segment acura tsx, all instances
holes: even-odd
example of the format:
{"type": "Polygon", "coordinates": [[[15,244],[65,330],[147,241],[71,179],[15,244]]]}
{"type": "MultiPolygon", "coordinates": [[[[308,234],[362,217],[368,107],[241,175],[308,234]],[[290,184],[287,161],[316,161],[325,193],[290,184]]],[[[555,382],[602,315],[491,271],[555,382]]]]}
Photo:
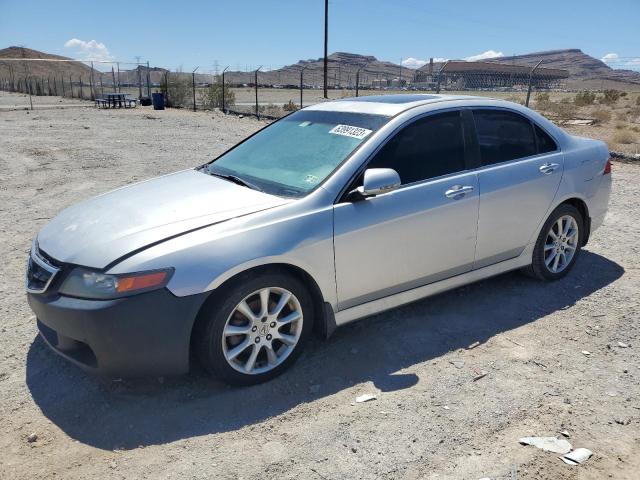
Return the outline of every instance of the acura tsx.
{"type": "Polygon", "coordinates": [[[347,98],[304,108],[262,129],[207,164],[120,188],[67,208],[45,225],[33,240],[26,275],[27,296],[42,337],[54,351],[89,371],[117,376],[179,374],[188,370],[192,352],[214,375],[231,384],[251,384],[273,378],[293,363],[313,331],[328,337],[335,327],[433,294],[518,268],[541,280],[554,281],[568,274],[593,231],[604,221],[611,187],[611,165],[607,146],[599,141],[571,135],[530,109],[505,101],[477,97],[415,94],[347,98]]]}

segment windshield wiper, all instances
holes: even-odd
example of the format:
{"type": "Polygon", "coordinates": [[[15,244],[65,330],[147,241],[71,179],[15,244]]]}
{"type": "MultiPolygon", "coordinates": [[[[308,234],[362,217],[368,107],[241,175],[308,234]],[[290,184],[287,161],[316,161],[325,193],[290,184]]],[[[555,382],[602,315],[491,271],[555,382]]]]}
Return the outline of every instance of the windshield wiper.
{"type": "Polygon", "coordinates": [[[219,177],[237,184],[243,186],[259,191],[263,191],[258,186],[243,179],[237,176],[230,174],[224,174],[212,172],[206,169],[203,170],[213,176],[219,177]]]}

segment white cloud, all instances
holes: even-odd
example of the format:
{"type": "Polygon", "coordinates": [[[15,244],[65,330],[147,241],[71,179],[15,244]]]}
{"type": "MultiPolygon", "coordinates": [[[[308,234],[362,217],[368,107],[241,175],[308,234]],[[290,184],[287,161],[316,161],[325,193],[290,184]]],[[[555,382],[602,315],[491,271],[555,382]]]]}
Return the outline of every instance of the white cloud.
{"type": "Polygon", "coordinates": [[[617,69],[623,69],[640,70],[640,57],[621,57],[616,53],[608,53],[601,58],[602,61],[612,68],[617,69]]]}
{"type": "Polygon", "coordinates": [[[80,57],[80,59],[88,61],[110,61],[115,59],[110,53],[106,45],[95,40],[86,41],[75,38],[73,38],[64,43],[64,47],[73,50],[75,54],[80,57]]]}
{"type": "MultiPolygon", "coordinates": [[[[418,59],[411,57],[402,60],[402,66],[413,69],[417,69],[429,63],[429,59],[423,60],[418,59]]],[[[446,61],[447,59],[439,57],[433,58],[434,63],[438,63],[446,61]]]]}
{"type": "Polygon", "coordinates": [[[489,50],[482,53],[463,58],[466,61],[478,61],[491,58],[495,58],[502,57],[504,56],[503,52],[500,52],[492,50],[489,50]]]}

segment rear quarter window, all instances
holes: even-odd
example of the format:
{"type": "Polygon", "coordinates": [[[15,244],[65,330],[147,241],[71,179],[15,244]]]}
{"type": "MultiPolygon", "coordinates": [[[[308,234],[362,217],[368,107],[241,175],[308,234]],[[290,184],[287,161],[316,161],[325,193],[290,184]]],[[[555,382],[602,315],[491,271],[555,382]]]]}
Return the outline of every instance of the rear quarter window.
{"type": "Polygon", "coordinates": [[[537,145],[538,149],[538,154],[547,153],[555,151],[558,149],[556,142],[543,130],[539,126],[535,125],[535,132],[537,145]]]}

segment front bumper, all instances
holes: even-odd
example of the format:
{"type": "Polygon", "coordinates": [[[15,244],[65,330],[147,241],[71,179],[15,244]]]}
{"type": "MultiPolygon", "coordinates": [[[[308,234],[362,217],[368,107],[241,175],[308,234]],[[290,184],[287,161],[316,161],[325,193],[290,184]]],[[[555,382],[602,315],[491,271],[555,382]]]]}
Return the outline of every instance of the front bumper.
{"type": "Polygon", "coordinates": [[[104,301],[73,298],[52,294],[41,294],[27,293],[29,305],[36,315],[41,336],[54,351],[82,368],[91,372],[113,376],[173,375],[187,372],[189,368],[189,350],[191,330],[197,314],[205,299],[207,294],[177,297],[165,288],[125,298],[104,301]]]}

